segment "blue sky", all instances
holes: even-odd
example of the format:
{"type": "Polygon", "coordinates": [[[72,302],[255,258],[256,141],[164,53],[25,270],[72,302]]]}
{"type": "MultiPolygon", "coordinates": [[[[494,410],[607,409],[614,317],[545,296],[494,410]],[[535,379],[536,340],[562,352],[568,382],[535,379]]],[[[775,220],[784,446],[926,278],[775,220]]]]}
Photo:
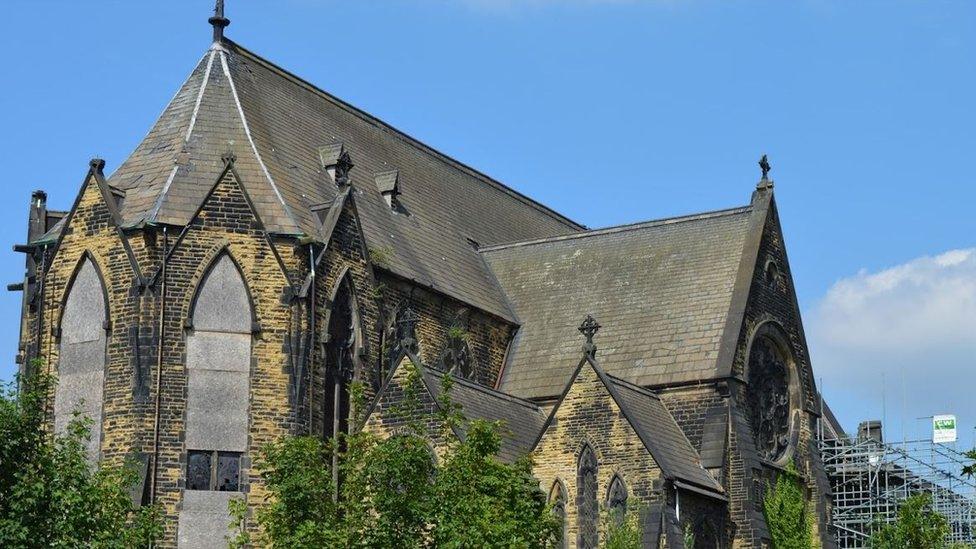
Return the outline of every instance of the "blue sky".
{"type": "MultiPolygon", "coordinates": [[[[792,267],[815,367],[827,396],[847,427],[885,412],[890,436],[922,436],[924,423],[913,418],[947,411],[959,414],[966,444],[973,442],[976,405],[971,395],[976,377],[976,279],[973,155],[976,137],[976,4],[968,0],[797,0],[793,2],[740,0],[381,0],[336,2],[320,0],[228,0],[231,38],[356,105],[585,224],[596,227],[745,204],[758,176],[757,158],[769,153],[792,267]],[[882,408],[881,372],[888,403],[882,408]]],[[[24,239],[29,191],[44,187],[54,208],[69,208],[92,155],[103,156],[111,172],[136,145],[210,43],[209,0],[154,2],[49,2],[6,0],[0,35],[6,65],[0,80],[0,139],[8,168],[0,227],[3,250],[24,239]]],[[[14,370],[20,295],[4,293],[0,299],[0,377],[9,378],[14,370]]],[[[7,283],[22,278],[22,257],[9,251],[0,269],[7,283]]]]}

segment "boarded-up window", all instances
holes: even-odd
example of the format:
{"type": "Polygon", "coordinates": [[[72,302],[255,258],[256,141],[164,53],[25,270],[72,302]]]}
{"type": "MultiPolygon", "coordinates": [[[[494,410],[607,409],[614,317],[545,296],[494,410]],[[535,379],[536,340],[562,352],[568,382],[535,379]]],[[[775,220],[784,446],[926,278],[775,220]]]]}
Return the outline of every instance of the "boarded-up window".
{"type": "Polygon", "coordinates": [[[228,501],[240,488],[240,456],[246,451],[248,436],[249,375],[251,362],[252,324],[252,311],[245,283],[233,260],[225,254],[217,259],[201,284],[191,313],[192,329],[187,336],[186,364],[187,372],[187,390],[185,446],[187,453],[184,500],[179,519],[179,547],[210,547],[225,546],[229,522],[228,501]]]}
{"type": "Polygon", "coordinates": [[[62,432],[76,410],[92,419],[91,436],[87,446],[87,451],[91,462],[97,460],[101,438],[102,422],[103,388],[106,362],[106,309],[105,290],[95,264],[87,256],[79,265],[66,298],[61,323],[61,333],[57,374],[58,379],[55,400],[55,429],[62,432]]]}

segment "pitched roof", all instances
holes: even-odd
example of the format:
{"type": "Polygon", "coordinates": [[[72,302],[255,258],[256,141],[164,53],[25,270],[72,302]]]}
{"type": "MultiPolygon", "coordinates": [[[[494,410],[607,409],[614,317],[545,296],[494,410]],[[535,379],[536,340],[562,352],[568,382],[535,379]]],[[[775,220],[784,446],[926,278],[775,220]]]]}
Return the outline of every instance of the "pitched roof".
{"type": "MultiPolygon", "coordinates": [[[[452,377],[453,384],[448,395],[452,402],[461,405],[463,414],[467,420],[480,419],[490,421],[499,421],[503,423],[500,433],[502,441],[499,457],[504,461],[511,462],[529,453],[546,420],[546,413],[533,403],[493,390],[468,380],[452,377]]],[[[441,393],[443,373],[424,366],[422,370],[427,387],[436,400],[441,393]]]]}
{"type": "Polygon", "coordinates": [[[721,493],[723,490],[720,484],[704,470],[699,456],[659,397],[652,392],[608,375],[609,382],[613,387],[618,404],[622,408],[643,441],[666,476],[692,483],[698,487],[721,493]]]}
{"type": "Polygon", "coordinates": [[[601,364],[612,375],[642,386],[716,378],[720,345],[730,312],[734,290],[753,211],[752,205],[733,209],[622,226],[521,243],[482,248],[482,253],[521,323],[499,383],[500,390],[525,398],[546,398],[558,395],[572,373],[565,366],[578,358],[579,342],[574,336],[579,320],[590,313],[604,325],[595,342],[600,346],[601,364]]]}
{"type": "Polygon", "coordinates": [[[602,366],[602,358],[599,362],[592,356],[585,354],[569,377],[558,400],[540,430],[533,447],[542,439],[583,368],[589,367],[593,370],[660,469],[665,478],[680,483],[686,487],[720,499],[725,489],[702,467],[700,457],[658,395],[653,392],[607,374],[602,366]]]}
{"type": "Polygon", "coordinates": [[[440,153],[287,72],[226,39],[205,54],[139,146],[111,176],[108,183],[126,193],[122,216],[125,225],[153,222],[181,225],[187,222],[222,169],[221,155],[233,151],[237,158],[236,167],[266,227],[273,233],[317,236],[318,225],[311,207],[332,201],[338,190],[322,165],[321,148],[349,150],[356,166],[351,175],[368,247],[393,250],[385,269],[503,318],[514,319],[500,290],[468,239],[483,244],[539,238],[578,231],[584,227],[531,200],[508,187],[440,153]],[[376,175],[397,169],[401,181],[399,201],[403,213],[390,212],[376,184],[376,175]]]}

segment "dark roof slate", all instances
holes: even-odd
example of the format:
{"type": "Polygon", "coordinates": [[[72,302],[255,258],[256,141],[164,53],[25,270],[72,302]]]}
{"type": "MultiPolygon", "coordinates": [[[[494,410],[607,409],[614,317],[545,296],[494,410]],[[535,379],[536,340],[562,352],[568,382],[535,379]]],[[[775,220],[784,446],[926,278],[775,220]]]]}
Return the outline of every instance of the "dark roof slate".
{"type": "Polygon", "coordinates": [[[670,478],[686,481],[706,490],[719,493],[723,492],[721,485],[703,469],[699,456],[659,397],[652,392],[608,375],[614,397],[621,408],[665,475],[670,478]]]}
{"type": "Polygon", "coordinates": [[[579,233],[536,241],[483,248],[482,253],[522,325],[510,351],[498,388],[524,398],[550,398],[558,395],[572,373],[564,366],[577,360],[580,342],[574,335],[580,319],[591,313],[603,326],[596,339],[604,369],[617,377],[642,386],[715,378],[719,349],[729,312],[753,207],[746,207],[579,233]]]}
{"type": "MultiPolygon", "coordinates": [[[[469,420],[477,419],[502,422],[501,435],[502,443],[499,456],[503,461],[512,462],[529,453],[546,420],[546,413],[533,403],[496,391],[464,379],[453,378],[453,384],[449,393],[452,402],[461,405],[464,417],[469,420]]],[[[443,373],[424,366],[423,370],[426,386],[436,400],[441,393],[443,373]]]]}
{"type": "Polygon", "coordinates": [[[130,227],[146,221],[180,225],[188,221],[223,168],[221,156],[229,151],[236,154],[236,168],[267,229],[274,233],[316,236],[318,226],[311,206],[331,202],[338,190],[322,166],[322,151],[331,158],[339,143],[351,154],[356,165],[351,175],[367,246],[392,250],[386,270],[506,319],[515,320],[503,296],[469,239],[484,244],[531,239],[575,232],[583,227],[476,171],[440,153],[300,79],[226,39],[208,50],[139,146],[111,176],[108,183],[125,192],[122,222],[130,227]],[[394,170],[409,184],[399,197],[400,213],[391,212],[380,193],[373,175],[394,170]]]}

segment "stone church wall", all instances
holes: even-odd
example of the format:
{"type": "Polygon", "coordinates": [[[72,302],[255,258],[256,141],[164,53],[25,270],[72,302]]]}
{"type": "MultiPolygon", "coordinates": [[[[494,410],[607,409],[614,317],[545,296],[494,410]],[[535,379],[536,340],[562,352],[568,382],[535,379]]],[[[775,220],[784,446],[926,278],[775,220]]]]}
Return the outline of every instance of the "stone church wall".
{"type": "Polygon", "coordinates": [[[577,470],[581,451],[585,444],[592,448],[597,457],[597,500],[603,510],[607,500],[607,492],[614,475],[620,475],[626,485],[628,494],[628,507],[663,501],[663,488],[660,469],[595,372],[589,365],[584,365],[578,377],[559,407],[553,420],[543,434],[534,454],[535,460],[534,472],[539,480],[544,493],[548,493],[556,481],[563,483],[567,498],[565,509],[565,527],[570,548],[575,546],[578,527],[577,498],[577,470]]]}
{"type": "MultiPolygon", "coordinates": [[[[815,503],[822,520],[828,486],[816,481],[818,468],[822,469],[819,457],[813,450],[815,428],[818,412],[815,407],[816,391],[785,249],[785,245],[774,202],[770,200],[768,217],[762,232],[757,261],[733,366],[733,374],[739,381],[731,382],[732,412],[732,430],[730,442],[730,466],[728,472],[728,487],[731,496],[730,511],[737,528],[735,546],[754,547],[769,542],[761,507],[761,498],[783,464],[772,464],[762,459],[757,451],[752,425],[749,389],[747,385],[749,349],[757,330],[766,323],[773,322],[786,334],[796,366],[791,374],[795,380],[799,394],[797,421],[791,430],[793,445],[792,458],[806,481],[811,501],[815,503]]],[[[828,548],[832,541],[828,536],[823,541],[828,548]]],[[[820,524],[819,531],[826,532],[826,524],[820,524]]]]}

